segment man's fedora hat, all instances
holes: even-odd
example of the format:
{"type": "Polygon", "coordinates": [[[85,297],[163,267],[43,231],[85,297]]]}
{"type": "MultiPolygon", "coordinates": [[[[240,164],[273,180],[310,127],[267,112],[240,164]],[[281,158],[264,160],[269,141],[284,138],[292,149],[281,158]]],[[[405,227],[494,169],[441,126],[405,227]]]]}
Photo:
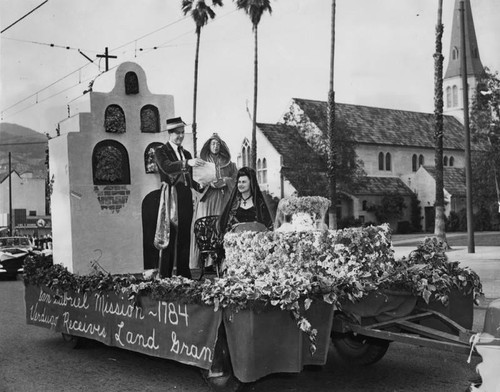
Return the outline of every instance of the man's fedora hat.
{"type": "Polygon", "coordinates": [[[169,133],[174,132],[175,129],[182,127],[183,127],[187,124],[180,118],[182,117],[174,117],[176,118],[171,118],[166,120],[167,130],[169,133]]]}

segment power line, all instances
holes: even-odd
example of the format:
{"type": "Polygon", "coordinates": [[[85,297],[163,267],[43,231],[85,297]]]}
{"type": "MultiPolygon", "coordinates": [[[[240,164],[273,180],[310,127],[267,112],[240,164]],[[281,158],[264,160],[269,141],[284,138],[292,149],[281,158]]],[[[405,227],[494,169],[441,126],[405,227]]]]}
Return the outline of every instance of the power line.
{"type": "MultiPolygon", "coordinates": [[[[87,64],[53,82],[47,86],[6,108],[1,110],[2,116],[2,120],[5,112],[14,107],[31,98],[36,97],[36,102],[11,114],[7,114],[7,117],[11,117],[16,115],[29,109],[37,104],[41,103],[50,99],[79,85],[83,82],[95,79],[103,73],[103,72],[91,77],[53,94],[41,100],[38,100],[38,94],[46,90],[61,81],[88,66],[90,64],[87,64]]],[[[189,17],[187,15],[140,37],[111,50],[112,52],[124,47],[164,29],[173,25],[189,17]]],[[[140,48],[139,51],[146,53],[157,49],[176,46],[181,46],[179,45],[167,45],[168,43],[176,40],[188,34],[192,33],[193,30],[190,30],[149,49],[140,48]]],[[[237,11],[233,10],[214,20],[215,22],[237,11]]],[[[77,51],[90,61],[93,61],[89,58],[78,49],[76,49],[77,51]]],[[[84,93],[73,99],[69,102],[72,102],[87,92],[86,90],[84,93]]],[[[137,49],[134,49],[135,57],[137,57],[137,49]]],[[[119,64],[109,69],[110,70],[115,69],[119,64]]],[[[37,43],[34,41],[28,41],[30,42],[37,43]]],[[[122,52],[127,54],[128,51],[122,52]]]]}
{"type": "MultiPolygon", "coordinates": [[[[8,37],[2,37],[2,39],[5,39],[19,42],[35,44],[36,45],[47,46],[55,48],[59,48],[69,50],[74,50],[79,51],[82,49],[78,48],[75,48],[68,45],[62,45],[51,43],[47,43],[30,40],[26,40],[8,37]]],[[[98,53],[98,51],[85,49],[86,52],[98,53]]]]}
{"type": "MultiPolygon", "coordinates": [[[[53,82],[47,86],[24,98],[8,107],[1,110],[2,113],[4,113],[10,109],[29,99],[37,96],[38,94],[51,87],[55,84],[63,80],[77,72],[81,71],[85,67],[90,64],[86,64],[85,66],[81,67],[76,70],[53,82]]],[[[183,17],[175,21],[161,27],[134,40],[120,46],[112,50],[112,52],[121,48],[155,33],[173,25],[187,18],[187,16],[183,17]]],[[[8,116],[14,115],[27,109],[23,109],[8,116]]],[[[30,42],[35,42],[34,40],[30,42]]],[[[51,44],[47,44],[50,46],[51,44]]]]}
{"type": "Polygon", "coordinates": [[[48,0],[45,0],[45,1],[26,14],[8,26],[0,32],[0,34],[3,33],[11,27],[13,26],[26,17],[48,2],[48,0]]]}

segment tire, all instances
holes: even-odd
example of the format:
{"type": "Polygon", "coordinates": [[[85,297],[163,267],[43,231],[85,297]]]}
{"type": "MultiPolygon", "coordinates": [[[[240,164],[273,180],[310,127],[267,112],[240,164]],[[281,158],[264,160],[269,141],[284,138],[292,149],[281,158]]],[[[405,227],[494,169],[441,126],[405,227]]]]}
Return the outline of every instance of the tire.
{"type": "Polygon", "coordinates": [[[217,377],[209,377],[209,372],[202,368],[201,373],[203,378],[209,388],[213,392],[236,392],[240,390],[244,385],[231,373],[226,373],[221,376],[217,377]]]}
{"type": "Polygon", "coordinates": [[[359,335],[355,336],[352,334],[337,334],[332,337],[333,344],[341,358],[347,362],[356,365],[360,365],[367,366],[375,363],[383,357],[387,351],[390,343],[390,341],[381,339],[371,338],[359,335]]]}
{"type": "Polygon", "coordinates": [[[82,344],[82,338],[64,333],[62,333],[62,337],[67,346],[74,349],[80,348],[82,344]]]}

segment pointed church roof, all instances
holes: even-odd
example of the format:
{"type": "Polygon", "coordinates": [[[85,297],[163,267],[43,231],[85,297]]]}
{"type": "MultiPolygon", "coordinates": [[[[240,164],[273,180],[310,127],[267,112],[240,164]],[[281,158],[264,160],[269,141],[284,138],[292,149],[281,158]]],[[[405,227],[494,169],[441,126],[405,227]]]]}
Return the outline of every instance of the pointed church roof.
{"type": "MultiPolygon", "coordinates": [[[[465,18],[465,38],[467,74],[472,75],[481,76],[485,71],[480,59],[473,18],[471,8],[470,0],[464,0],[465,18]]],[[[461,39],[460,16],[460,2],[463,0],[455,0],[454,10],[452,24],[450,48],[448,60],[448,66],[444,78],[451,78],[461,75],[461,39]]]]}
{"type": "Polygon", "coordinates": [[[274,124],[256,123],[259,129],[282,157],[282,173],[295,189],[300,190],[301,195],[318,195],[328,197],[328,182],[326,162],[321,159],[320,155],[311,148],[300,134],[298,129],[294,126],[290,126],[282,124],[274,124]]]}

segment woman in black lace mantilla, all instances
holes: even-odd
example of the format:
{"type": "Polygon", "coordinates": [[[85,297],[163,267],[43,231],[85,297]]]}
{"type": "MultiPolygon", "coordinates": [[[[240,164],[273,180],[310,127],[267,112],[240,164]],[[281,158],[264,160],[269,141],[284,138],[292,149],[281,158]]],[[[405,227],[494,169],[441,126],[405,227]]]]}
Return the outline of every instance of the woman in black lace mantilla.
{"type": "Polygon", "coordinates": [[[220,221],[220,229],[223,234],[231,230],[237,223],[252,222],[258,222],[262,224],[269,230],[273,230],[273,221],[270,213],[259,186],[255,170],[248,167],[244,167],[238,170],[236,182],[237,186],[233,189],[230,197],[222,213],[220,221]]]}

